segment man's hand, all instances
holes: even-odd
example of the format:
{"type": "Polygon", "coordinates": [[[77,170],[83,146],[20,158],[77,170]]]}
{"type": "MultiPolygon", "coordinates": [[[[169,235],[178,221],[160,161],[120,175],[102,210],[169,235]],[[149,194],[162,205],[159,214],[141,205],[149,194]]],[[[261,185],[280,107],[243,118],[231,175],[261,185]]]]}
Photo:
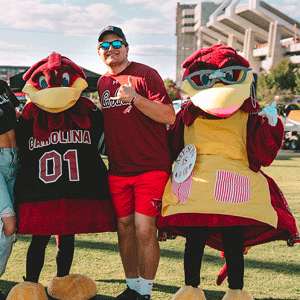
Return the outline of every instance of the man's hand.
{"type": "Polygon", "coordinates": [[[260,112],[257,114],[259,115],[267,118],[270,125],[275,127],[277,125],[278,119],[277,114],[276,103],[275,101],[270,105],[272,106],[267,106],[260,112]]]}
{"type": "Polygon", "coordinates": [[[128,84],[122,85],[120,87],[116,97],[110,97],[110,100],[121,100],[121,101],[130,103],[135,95],[136,93],[132,81],[131,76],[128,76],[128,84]]]}

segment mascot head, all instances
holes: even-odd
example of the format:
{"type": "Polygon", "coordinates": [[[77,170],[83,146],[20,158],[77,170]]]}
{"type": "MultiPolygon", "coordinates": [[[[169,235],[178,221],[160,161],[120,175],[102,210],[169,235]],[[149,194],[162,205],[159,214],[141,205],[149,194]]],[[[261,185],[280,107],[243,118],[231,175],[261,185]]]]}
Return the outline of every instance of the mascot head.
{"type": "Polygon", "coordinates": [[[82,69],[69,59],[66,57],[62,56],[58,53],[52,53],[48,58],[43,59],[35,64],[24,74],[23,79],[27,82],[22,91],[27,94],[30,100],[38,107],[47,112],[56,113],[66,110],[74,105],[81,95],[82,91],[88,86],[87,82],[85,81],[86,77],[82,69]]]}
{"type": "Polygon", "coordinates": [[[81,96],[82,91],[88,87],[85,74],[82,69],[69,59],[57,53],[53,53],[48,57],[43,59],[32,66],[22,77],[27,82],[22,91],[27,94],[30,101],[26,105],[21,115],[26,119],[34,119],[34,137],[38,140],[47,140],[53,130],[58,130],[67,131],[72,129],[74,122],[81,128],[86,129],[90,127],[90,121],[88,116],[89,110],[96,108],[95,104],[87,98],[81,96]]]}
{"type": "Polygon", "coordinates": [[[253,76],[249,67],[249,62],[230,47],[220,44],[205,48],[200,49],[187,58],[183,64],[183,72],[181,88],[190,96],[192,103],[208,113],[218,117],[225,117],[230,115],[237,111],[250,96],[251,85],[253,80],[253,76]]]}

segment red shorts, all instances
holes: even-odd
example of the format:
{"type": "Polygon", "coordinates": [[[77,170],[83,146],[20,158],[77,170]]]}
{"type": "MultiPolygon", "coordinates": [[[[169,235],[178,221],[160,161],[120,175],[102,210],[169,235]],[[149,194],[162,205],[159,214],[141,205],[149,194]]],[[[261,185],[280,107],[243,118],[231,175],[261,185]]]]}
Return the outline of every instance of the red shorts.
{"type": "Polygon", "coordinates": [[[161,210],[161,200],[163,192],[169,176],[168,172],[160,171],[150,171],[152,172],[147,172],[140,175],[129,177],[123,177],[111,175],[108,176],[109,187],[112,200],[115,210],[117,218],[125,217],[137,212],[144,215],[151,216],[157,216],[161,210]]]}

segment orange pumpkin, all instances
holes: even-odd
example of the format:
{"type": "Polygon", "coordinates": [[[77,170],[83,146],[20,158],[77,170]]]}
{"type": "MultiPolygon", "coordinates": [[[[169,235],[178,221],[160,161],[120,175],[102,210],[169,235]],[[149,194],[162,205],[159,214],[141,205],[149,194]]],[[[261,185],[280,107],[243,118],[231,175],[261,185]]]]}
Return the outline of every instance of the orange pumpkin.
{"type": "Polygon", "coordinates": [[[6,299],[9,300],[23,300],[27,299],[34,300],[48,300],[48,298],[45,289],[42,284],[31,282],[23,282],[14,286],[9,293],[6,299]]]}
{"type": "Polygon", "coordinates": [[[97,294],[98,290],[97,286],[95,281],[89,277],[85,275],[77,274],[71,274],[64,277],[53,277],[50,281],[48,288],[48,294],[52,297],[58,300],[87,300],[93,297],[97,294]]]}

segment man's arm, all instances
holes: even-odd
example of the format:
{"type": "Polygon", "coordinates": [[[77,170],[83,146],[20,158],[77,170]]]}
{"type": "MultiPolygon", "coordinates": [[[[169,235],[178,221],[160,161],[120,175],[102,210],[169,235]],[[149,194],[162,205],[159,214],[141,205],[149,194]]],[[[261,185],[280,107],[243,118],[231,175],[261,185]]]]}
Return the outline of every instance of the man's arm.
{"type": "Polygon", "coordinates": [[[137,94],[132,83],[131,77],[129,75],[128,80],[128,84],[120,86],[117,97],[111,97],[110,100],[121,100],[124,102],[130,103],[135,97],[134,105],[142,112],[150,118],[157,122],[167,124],[173,124],[175,121],[175,112],[172,104],[165,104],[153,101],[150,100],[140,95],[134,96],[137,94]]]}
{"type": "Polygon", "coordinates": [[[172,104],[165,104],[152,101],[146,98],[139,95],[136,99],[134,103],[134,107],[135,106],[142,112],[150,118],[160,123],[169,124],[173,124],[175,121],[175,112],[172,104]]]}

